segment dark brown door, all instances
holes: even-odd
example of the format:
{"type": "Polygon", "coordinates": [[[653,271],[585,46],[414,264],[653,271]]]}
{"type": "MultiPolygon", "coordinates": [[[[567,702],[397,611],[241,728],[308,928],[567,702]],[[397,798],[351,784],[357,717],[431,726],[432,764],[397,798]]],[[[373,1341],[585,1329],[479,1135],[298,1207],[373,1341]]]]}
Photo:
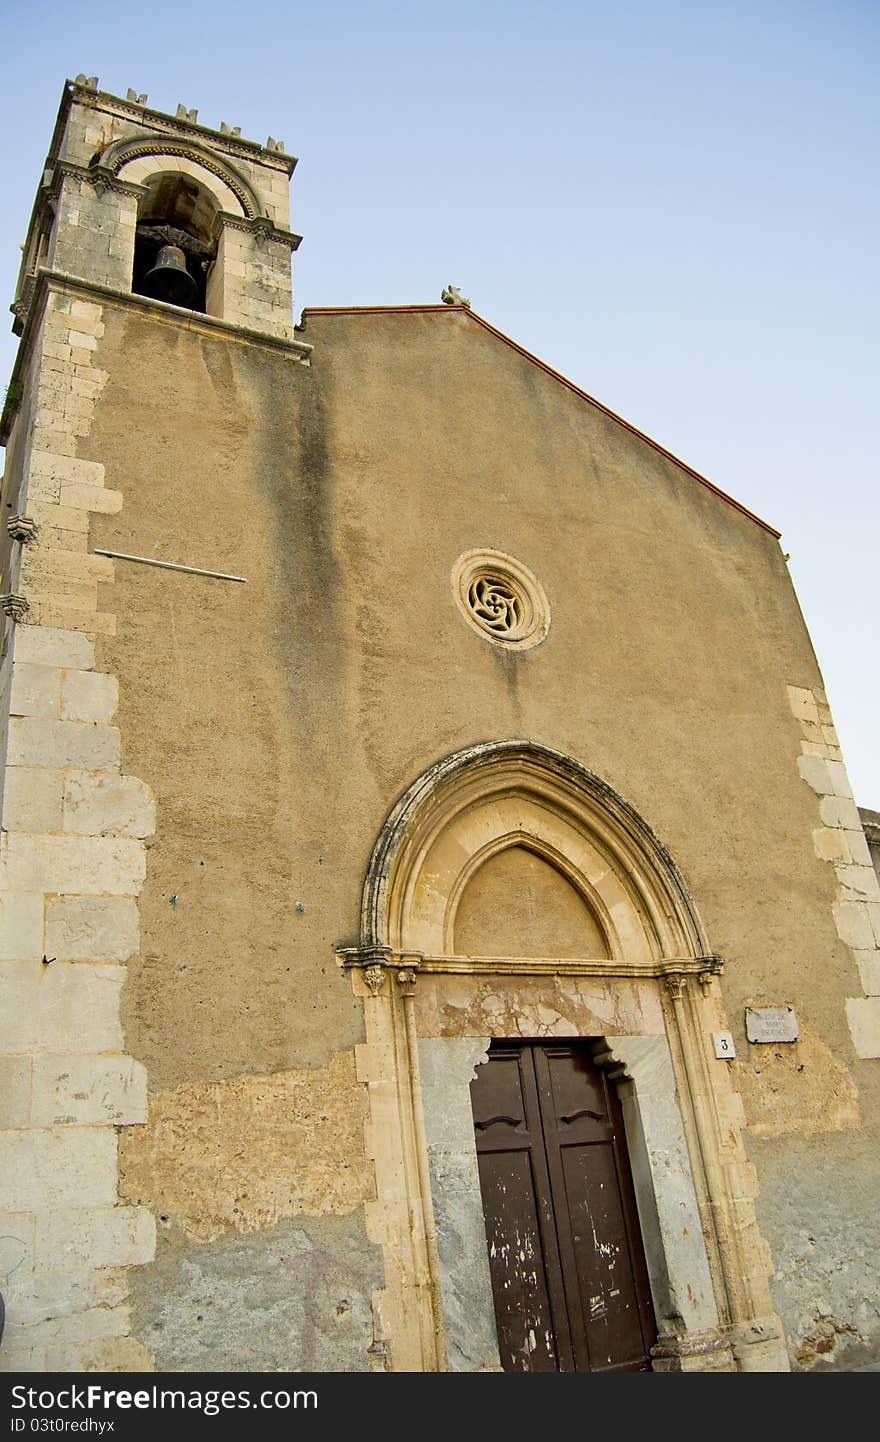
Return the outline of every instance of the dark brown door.
{"type": "Polygon", "coordinates": [[[656,1333],[619,1102],[615,1089],[592,1060],[588,1048],[576,1042],[492,1042],[488,1062],[479,1067],[471,1087],[481,1185],[500,1351],[503,1370],[521,1372],[647,1370],[656,1333]]]}

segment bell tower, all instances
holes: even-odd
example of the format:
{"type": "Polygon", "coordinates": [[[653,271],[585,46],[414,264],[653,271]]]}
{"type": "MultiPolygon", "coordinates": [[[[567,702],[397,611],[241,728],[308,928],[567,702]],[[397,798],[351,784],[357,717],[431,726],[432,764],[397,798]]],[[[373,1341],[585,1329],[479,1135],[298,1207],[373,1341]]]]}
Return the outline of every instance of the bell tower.
{"type": "Polygon", "coordinates": [[[5,761],[0,840],[0,1169],[7,1181],[3,1230],[13,1248],[3,1289],[7,1319],[0,1370],[142,1369],[143,1350],[130,1335],[124,1268],[149,1262],[155,1251],[155,1217],[120,1192],[117,1155],[125,1130],[146,1120],[146,1068],[125,1050],[121,1006],[127,964],[139,955],[147,845],[156,828],[156,798],[126,733],[123,712],[140,688],[120,679],[120,655],[143,657],[144,673],[171,699],[181,681],[167,675],[167,618],[152,623],[151,585],[176,586],[158,599],[192,624],[230,604],[229,626],[242,625],[243,600],[231,598],[243,520],[258,462],[238,460],[254,427],[239,416],[269,416],[273,394],[296,384],[310,351],[293,333],[290,257],[300,240],[289,228],[288,182],[295,163],[278,141],[250,142],[226,124],[212,131],[181,105],[173,116],[147,108],[145,95],[113,96],[83,75],[67,84],[34,207],[12,311],[20,345],[0,424],[5,453],[0,531],[2,658],[0,669],[0,746],[5,761]]]}
{"type": "Polygon", "coordinates": [[[146,96],[129,91],[125,101],[97,89],[96,79],[83,76],[67,84],[32,217],[14,309],[16,331],[21,335],[32,307],[39,272],[44,269],[97,287],[150,294],[143,284],[161,249],[171,244],[184,253],[186,269],[197,285],[192,307],[223,321],[281,337],[292,337],[290,255],[301,239],[289,229],[288,185],[297,160],[284,154],[283,143],[270,137],[264,147],[246,140],[224,122],[217,132],[197,123],[197,112],[178,105],[175,117],[146,108],[146,96]]]}

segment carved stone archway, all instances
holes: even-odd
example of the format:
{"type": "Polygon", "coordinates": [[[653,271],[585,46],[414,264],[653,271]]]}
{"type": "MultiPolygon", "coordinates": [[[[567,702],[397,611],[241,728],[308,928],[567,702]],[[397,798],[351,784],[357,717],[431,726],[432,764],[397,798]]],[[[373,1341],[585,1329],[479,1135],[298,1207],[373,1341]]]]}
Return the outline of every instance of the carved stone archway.
{"type": "Polygon", "coordinates": [[[147,177],[181,161],[190,166],[202,184],[214,194],[219,210],[240,213],[249,220],[265,216],[265,210],[254,188],[237,167],[191,138],[177,139],[157,135],[137,137],[113,141],[92,161],[90,168],[93,177],[141,182],[147,177]]]}
{"type": "Polygon", "coordinates": [[[369,1150],[375,1159],[378,1197],[370,1216],[371,1231],[386,1253],[386,1289],[377,1300],[378,1330],[394,1370],[472,1370],[493,1367],[480,1246],[479,1198],[467,1086],[492,1037],[598,1037],[620,1080],[660,1334],[654,1366],[666,1370],[788,1370],[780,1322],[772,1313],[767,1280],[768,1254],[754,1221],[754,1178],[739,1141],[741,1106],[726,1065],[711,1052],[711,1031],[727,1029],[715,978],[722,964],[711,952],[694,903],[673,858],[636,811],[606,783],[571,759],[526,741],[485,742],[443,759],[420,776],[392,808],[374,847],[364,887],[360,945],[337,950],[365,1004],[367,1039],[358,1059],[371,1099],[369,1150]],[[468,888],[487,863],[515,847],[557,870],[584,904],[601,936],[600,955],[467,955],[456,952],[456,917],[468,888]],[[454,1246],[467,1295],[461,1296],[447,1254],[451,1196],[457,1197],[454,1246]],[[464,1313],[483,1318],[481,1343],[462,1321],[464,1313]]]}

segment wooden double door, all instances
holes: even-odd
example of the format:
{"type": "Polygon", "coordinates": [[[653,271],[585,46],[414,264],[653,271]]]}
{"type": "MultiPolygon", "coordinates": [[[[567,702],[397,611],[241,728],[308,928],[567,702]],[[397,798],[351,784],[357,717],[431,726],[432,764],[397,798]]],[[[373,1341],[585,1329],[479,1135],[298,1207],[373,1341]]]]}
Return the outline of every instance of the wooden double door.
{"type": "Polygon", "coordinates": [[[498,1042],[492,1042],[488,1062],[480,1066],[471,1088],[479,1168],[501,1361],[507,1372],[648,1370],[656,1332],[619,1100],[614,1087],[591,1059],[589,1046],[579,1042],[498,1042]]]}

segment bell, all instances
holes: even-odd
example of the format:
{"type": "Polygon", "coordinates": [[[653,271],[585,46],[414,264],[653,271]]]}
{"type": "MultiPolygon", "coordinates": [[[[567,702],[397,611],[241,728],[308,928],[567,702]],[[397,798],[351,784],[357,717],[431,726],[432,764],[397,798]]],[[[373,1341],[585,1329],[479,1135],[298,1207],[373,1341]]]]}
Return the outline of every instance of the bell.
{"type": "Polygon", "coordinates": [[[144,276],[142,293],[177,306],[191,308],[197,296],[197,284],[187,269],[185,255],[182,249],[173,245],[166,245],[159,250],[155,266],[144,276]]]}

